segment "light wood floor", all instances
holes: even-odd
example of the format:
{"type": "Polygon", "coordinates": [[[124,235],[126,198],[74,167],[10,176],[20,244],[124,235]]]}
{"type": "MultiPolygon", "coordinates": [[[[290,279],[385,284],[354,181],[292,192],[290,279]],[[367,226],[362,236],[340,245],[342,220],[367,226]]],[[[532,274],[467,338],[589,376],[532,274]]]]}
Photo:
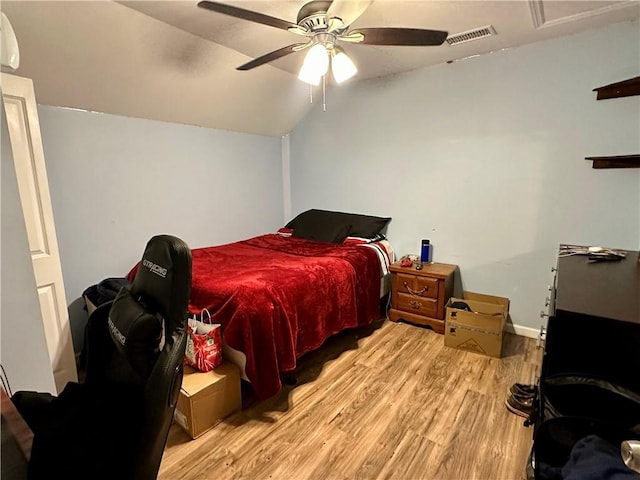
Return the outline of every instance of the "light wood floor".
{"type": "Polygon", "coordinates": [[[524,467],[531,444],[532,428],[523,427],[523,418],[508,412],[504,405],[507,389],[513,382],[530,383],[533,372],[539,373],[541,354],[532,339],[507,334],[502,360],[444,347],[443,337],[428,329],[384,320],[364,329],[343,333],[328,340],[321,349],[302,358],[298,371],[298,385],[285,387],[278,395],[264,402],[254,402],[222,422],[198,439],[192,440],[176,425],[172,425],[160,472],[159,479],[380,479],[483,479],[492,480],[524,478],[524,467]]]}

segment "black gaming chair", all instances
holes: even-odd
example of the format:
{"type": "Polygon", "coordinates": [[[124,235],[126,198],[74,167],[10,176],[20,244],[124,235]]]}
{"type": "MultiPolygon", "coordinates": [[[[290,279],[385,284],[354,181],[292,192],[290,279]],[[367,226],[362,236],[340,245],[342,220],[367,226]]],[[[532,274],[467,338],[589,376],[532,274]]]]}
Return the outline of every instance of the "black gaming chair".
{"type": "Polygon", "coordinates": [[[122,288],[113,302],[102,305],[90,315],[86,332],[87,357],[86,378],[83,384],[69,383],[57,398],[44,394],[18,392],[13,397],[14,403],[34,432],[34,439],[29,471],[30,478],[108,478],[146,480],[156,479],[182,380],[182,365],[186,344],[186,317],[191,284],[191,254],[187,245],[179,238],[163,235],[153,237],[148,243],[131,289],[122,288]]]}

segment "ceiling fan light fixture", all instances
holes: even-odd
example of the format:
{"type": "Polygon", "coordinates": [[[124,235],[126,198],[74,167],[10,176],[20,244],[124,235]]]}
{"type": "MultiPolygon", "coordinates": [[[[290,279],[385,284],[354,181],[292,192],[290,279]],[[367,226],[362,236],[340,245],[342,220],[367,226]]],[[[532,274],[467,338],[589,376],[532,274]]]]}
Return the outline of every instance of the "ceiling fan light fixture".
{"type": "Polygon", "coordinates": [[[298,74],[298,79],[304,82],[314,86],[318,86],[322,77],[320,76],[313,75],[313,72],[309,71],[309,69],[305,69],[303,65],[303,67],[298,74]]]}
{"type": "Polygon", "coordinates": [[[15,33],[9,20],[6,16],[4,12],[0,12],[0,50],[0,61],[2,65],[14,70],[18,69],[20,62],[20,57],[18,45],[15,33]]]}
{"type": "Polygon", "coordinates": [[[345,52],[339,49],[335,49],[335,53],[332,57],[332,71],[335,81],[339,84],[355,75],[358,71],[355,65],[345,52]]]}
{"type": "Polygon", "coordinates": [[[321,44],[318,43],[312,46],[306,55],[298,76],[299,79],[307,83],[314,85],[318,85],[322,76],[326,74],[329,66],[329,56],[325,47],[321,44]]]}

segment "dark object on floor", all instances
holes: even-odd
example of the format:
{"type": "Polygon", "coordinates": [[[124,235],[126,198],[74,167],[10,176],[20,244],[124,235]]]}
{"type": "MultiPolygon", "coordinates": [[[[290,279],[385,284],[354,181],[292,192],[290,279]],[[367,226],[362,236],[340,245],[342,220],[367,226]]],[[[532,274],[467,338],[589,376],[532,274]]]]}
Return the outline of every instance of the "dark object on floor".
{"type": "MultiPolygon", "coordinates": [[[[565,476],[564,467],[570,462],[576,448],[581,451],[577,441],[594,435],[603,441],[592,444],[597,447],[605,442],[615,447],[617,463],[622,461],[620,445],[623,440],[640,439],[640,433],[636,429],[640,422],[640,395],[632,391],[611,382],[584,376],[566,375],[546,379],[543,394],[534,405],[532,415],[536,420],[533,449],[536,462],[536,480],[554,480],[565,476]],[[562,477],[556,474],[562,469],[562,477]]],[[[590,461],[591,456],[584,453],[573,459],[575,469],[581,468],[582,462],[587,470],[593,467],[590,461]]],[[[625,476],[581,476],[585,472],[577,470],[577,474],[570,478],[574,479],[611,478],[629,478],[625,476]]],[[[594,472],[604,473],[606,468],[618,469],[613,463],[599,466],[594,472]]],[[[635,472],[633,478],[640,478],[635,472]]]]}
{"type": "Polygon", "coordinates": [[[638,480],[640,476],[625,465],[621,457],[619,445],[614,445],[602,438],[595,435],[590,435],[579,440],[572,448],[569,459],[562,469],[563,480],[598,480],[602,479],[631,480],[638,480]]]}
{"type": "Polygon", "coordinates": [[[638,480],[640,476],[625,465],[620,455],[619,447],[596,435],[589,435],[578,440],[572,448],[567,461],[563,466],[553,466],[542,464],[539,469],[539,477],[548,480],[601,480],[605,479],[616,480],[638,480]]]}
{"type": "Polygon", "coordinates": [[[528,418],[531,412],[532,408],[533,401],[532,397],[528,397],[515,394],[509,394],[505,402],[507,409],[511,412],[515,414],[523,417],[528,418]]]}
{"type": "Polygon", "coordinates": [[[32,392],[17,392],[12,400],[35,434],[28,474],[30,479],[51,478],[77,479],[84,478],[110,478],[151,480],[156,478],[182,380],[182,365],[186,344],[186,328],[187,308],[191,284],[191,253],[187,245],[176,237],[154,236],[147,244],[140,269],[129,290],[122,288],[114,301],[101,306],[89,317],[87,337],[87,368],[85,384],[69,383],[58,397],[32,392]],[[160,351],[161,333],[164,322],[164,344],[160,351]]]}
{"type": "Polygon", "coordinates": [[[510,387],[509,392],[510,394],[514,394],[527,397],[534,397],[537,387],[534,385],[528,385],[519,383],[515,383],[510,387]]]}
{"type": "Polygon", "coordinates": [[[462,310],[470,312],[472,312],[472,310],[469,305],[465,302],[460,301],[456,301],[451,303],[450,307],[455,309],[462,310]]]}

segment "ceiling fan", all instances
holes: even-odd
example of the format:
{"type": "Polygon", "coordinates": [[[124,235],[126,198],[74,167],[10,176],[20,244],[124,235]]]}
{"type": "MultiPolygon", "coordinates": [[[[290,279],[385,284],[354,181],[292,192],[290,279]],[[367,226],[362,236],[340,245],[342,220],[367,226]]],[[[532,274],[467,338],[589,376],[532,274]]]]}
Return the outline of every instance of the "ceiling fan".
{"type": "Polygon", "coordinates": [[[305,42],[292,44],[266,54],[238,67],[237,70],[249,70],[296,52],[309,49],[298,76],[301,80],[316,86],[328,70],[330,61],[333,75],[338,84],[356,74],[358,69],[337,42],[343,42],[355,44],[397,46],[437,46],[443,44],[448,35],[446,31],[406,28],[386,27],[350,29],[350,25],[370,6],[373,0],[314,0],[304,5],[298,12],[296,23],[226,4],[205,0],[198,2],[198,7],[242,19],[286,30],[307,38],[305,42]]]}

